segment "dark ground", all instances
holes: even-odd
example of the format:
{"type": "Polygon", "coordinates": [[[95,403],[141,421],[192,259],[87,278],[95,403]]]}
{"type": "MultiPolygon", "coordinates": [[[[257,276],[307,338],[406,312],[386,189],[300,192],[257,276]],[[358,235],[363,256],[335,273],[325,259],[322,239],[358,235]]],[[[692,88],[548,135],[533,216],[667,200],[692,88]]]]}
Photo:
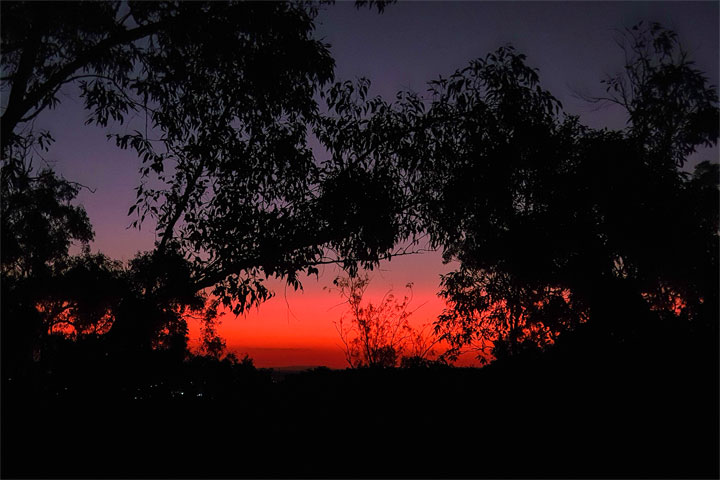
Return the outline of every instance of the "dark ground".
{"type": "Polygon", "coordinates": [[[241,477],[485,477],[718,478],[718,369],[715,342],[677,339],[676,345],[628,346],[598,349],[575,343],[568,347],[498,362],[482,369],[438,367],[410,369],[336,371],[320,368],[274,381],[269,371],[198,359],[171,373],[158,361],[134,365],[100,362],[91,367],[66,364],[61,383],[51,381],[58,373],[42,375],[20,386],[5,378],[2,409],[2,476],[55,478],[146,477],[186,478],[241,477]]]}

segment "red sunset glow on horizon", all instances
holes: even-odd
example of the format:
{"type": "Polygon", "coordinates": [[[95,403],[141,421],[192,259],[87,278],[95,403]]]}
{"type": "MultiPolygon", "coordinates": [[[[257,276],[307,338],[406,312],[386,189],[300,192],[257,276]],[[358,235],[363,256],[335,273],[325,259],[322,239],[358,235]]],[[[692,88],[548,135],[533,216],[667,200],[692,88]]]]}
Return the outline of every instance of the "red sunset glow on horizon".
{"type": "MultiPolygon", "coordinates": [[[[355,9],[351,3],[341,3],[321,13],[316,35],[331,45],[338,80],[367,77],[372,80],[370,94],[392,99],[398,90],[407,89],[423,92],[427,82],[507,42],[512,42],[541,69],[543,86],[556,93],[568,113],[579,115],[587,125],[622,129],[627,120],[616,110],[591,108],[568,89],[591,92],[605,72],[618,62],[610,28],[632,23],[651,14],[654,19],[675,25],[699,53],[701,69],[711,73],[711,79],[716,85],[717,59],[713,42],[701,42],[706,36],[698,25],[711,22],[709,14],[686,19],[670,4],[647,5],[638,3],[545,5],[540,3],[523,6],[523,15],[512,15],[517,6],[512,3],[491,4],[479,2],[397,4],[379,16],[375,12],[355,9]],[[583,42],[576,41],[580,24],[583,42]]],[[[37,119],[36,128],[52,131],[56,140],[46,158],[62,176],[90,187],[80,191],[76,201],[85,207],[96,234],[91,249],[127,263],[138,252],[151,250],[157,239],[150,221],[140,229],[129,228],[128,207],[134,202],[140,161],[134,152],[117,148],[107,137],[108,133],[127,130],[128,125],[86,126],[87,113],[75,96],[77,92],[67,87],[61,93],[72,101],[63,101],[56,109],[44,111],[37,119]]],[[[324,290],[339,272],[331,272],[329,266],[323,276],[304,278],[304,292],[294,292],[278,281],[270,283],[276,297],[238,317],[224,313],[217,331],[225,339],[228,351],[242,357],[246,352],[258,367],[310,366],[321,365],[338,368],[346,367],[339,336],[334,324],[347,310],[338,294],[324,290]]],[[[407,293],[403,285],[413,282],[412,325],[432,324],[446,304],[437,295],[440,275],[453,269],[441,262],[439,252],[396,258],[371,274],[372,282],[364,302],[376,302],[391,288],[399,299],[407,293]]],[[[191,347],[199,344],[198,321],[189,321],[191,347]]],[[[466,362],[477,363],[472,357],[466,362]]]]}
{"type": "Polygon", "coordinates": [[[346,0],[342,1],[0,1],[0,314],[2,345],[0,478],[720,478],[720,30],[720,1],[567,2],[346,0]]]}
{"type": "MultiPolygon", "coordinates": [[[[233,353],[240,359],[246,354],[251,358],[256,366],[265,368],[326,366],[332,368],[347,368],[341,340],[335,324],[342,316],[348,314],[348,305],[331,284],[330,272],[326,270],[319,278],[309,277],[304,281],[302,291],[284,287],[283,282],[275,281],[269,282],[276,296],[238,316],[226,310],[221,314],[217,332],[225,340],[228,353],[233,353]]],[[[407,311],[412,313],[408,321],[415,328],[425,327],[427,332],[431,331],[432,324],[445,307],[445,301],[437,295],[439,275],[435,273],[425,273],[424,269],[431,265],[436,271],[449,270],[448,266],[442,264],[437,253],[426,253],[406,256],[382,264],[381,269],[370,273],[371,283],[363,298],[363,305],[376,304],[390,291],[399,301],[406,296],[411,299],[407,311]],[[414,283],[411,289],[406,287],[408,282],[414,283]]],[[[188,319],[190,348],[198,348],[200,344],[200,320],[188,319]]],[[[461,357],[456,364],[461,366],[478,365],[475,354],[468,354],[461,357]]],[[[443,347],[439,346],[435,350],[437,354],[442,353],[443,347]]]]}

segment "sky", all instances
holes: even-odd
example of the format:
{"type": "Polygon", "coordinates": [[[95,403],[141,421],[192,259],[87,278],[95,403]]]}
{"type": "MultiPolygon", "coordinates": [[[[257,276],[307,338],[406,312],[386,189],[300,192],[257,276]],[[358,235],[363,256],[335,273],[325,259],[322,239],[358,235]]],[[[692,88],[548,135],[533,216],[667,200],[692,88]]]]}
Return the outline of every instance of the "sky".
{"type": "MultiPolygon", "coordinates": [[[[622,128],[627,118],[618,107],[599,108],[580,99],[577,94],[596,95],[603,93],[600,79],[621,69],[622,53],[614,42],[618,30],[641,21],[656,21],[676,31],[701,70],[705,71],[713,85],[718,85],[719,2],[406,2],[400,1],[379,14],[374,10],[354,8],[353,2],[339,2],[324,9],[318,17],[316,35],[329,44],[336,63],[336,81],[366,77],[372,81],[370,94],[393,98],[398,90],[426,91],[426,82],[447,75],[509,42],[526,55],[528,64],[538,68],[542,85],[562,102],[566,112],[579,115],[584,123],[592,127],[622,128]]],[[[130,260],[137,252],[151,249],[155,240],[151,224],[140,230],[127,228],[132,220],[126,215],[139,181],[139,159],[129,151],[122,151],[106,140],[106,134],[124,129],[114,124],[106,128],[83,125],[87,116],[73,89],[63,90],[59,107],[38,117],[34,128],[51,130],[57,141],[44,159],[67,178],[87,185],[77,200],[84,205],[97,234],[91,249],[121,260],[130,260]]],[[[318,280],[308,278],[303,292],[286,291],[281,284],[272,283],[277,296],[241,317],[225,316],[219,329],[230,350],[240,355],[248,353],[260,367],[325,365],[338,368],[345,366],[339,338],[333,324],[345,311],[337,292],[327,289],[339,272],[336,267],[323,267],[318,280]]],[[[404,285],[413,281],[413,322],[417,325],[431,323],[444,307],[436,295],[440,274],[450,271],[453,265],[443,265],[439,253],[428,253],[386,261],[373,274],[367,299],[376,303],[390,288],[400,297],[408,293],[404,285]]],[[[692,161],[718,158],[717,147],[697,154],[692,161]]],[[[198,326],[191,322],[191,340],[197,338],[198,326]]]]}

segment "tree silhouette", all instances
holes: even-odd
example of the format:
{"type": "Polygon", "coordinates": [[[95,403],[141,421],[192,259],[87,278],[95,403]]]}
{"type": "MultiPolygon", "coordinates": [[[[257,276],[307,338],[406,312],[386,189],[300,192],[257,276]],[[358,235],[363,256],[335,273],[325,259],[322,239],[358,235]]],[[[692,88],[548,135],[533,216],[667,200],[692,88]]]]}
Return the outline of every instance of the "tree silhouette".
{"type": "Polygon", "coordinates": [[[497,341],[503,352],[522,350],[525,343],[542,346],[552,342],[558,334],[588,320],[620,338],[637,338],[653,331],[652,319],[662,312],[680,313],[699,324],[708,324],[704,303],[716,304],[717,241],[717,166],[702,162],[691,176],[677,168],[698,145],[717,143],[717,95],[701,73],[691,69],[673,34],[654,24],[648,37],[634,45],[655,45],[655,49],[642,50],[626,69],[630,83],[611,79],[610,90],[619,90],[629,109],[630,125],[625,131],[596,131],[580,125],[576,118],[560,115],[560,104],[539,87],[537,73],[525,65],[525,58],[507,47],[434,84],[435,99],[427,114],[439,124],[432,141],[424,145],[432,160],[426,163],[428,217],[434,242],[443,248],[446,260],[459,260],[461,268],[443,277],[443,294],[450,304],[437,325],[456,346],[481,337],[497,341]],[[673,64],[678,53],[682,65],[673,64]],[[631,85],[631,92],[618,85],[631,85]]]}
{"type": "MultiPolygon", "coordinates": [[[[400,301],[396,300],[394,294],[390,291],[386,293],[377,305],[370,303],[363,305],[363,298],[370,282],[369,275],[338,277],[333,282],[339,293],[348,305],[348,312],[334,323],[343,345],[346,360],[351,368],[366,367],[395,367],[402,361],[406,364],[417,364],[434,354],[433,347],[437,342],[423,330],[419,330],[410,325],[409,319],[414,311],[407,311],[412,298],[406,296],[400,301]]],[[[406,286],[411,290],[412,284],[406,286]]]]}
{"type": "MultiPolygon", "coordinates": [[[[183,336],[179,312],[186,307],[199,312],[207,287],[218,301],[205,310],[211,314],[221,304],[238,313],[272,295],[263,282],[273,275],[300,289],[300,275],[317,273],[316,265],[337,261],[352,274],[397,253],[401,241],[414,247],[423,235],[461,268],[443,278],[443,293],[451,303],[438,328],[457,345],[490,335],[513,351],[525,344],[542,346],[553,342],[558,334],[592,318],[612,329],[645,330],[619,317],[646,318],[678,309],[692,319],[704,318],[716,302],[717,209],[705,200],[716,198],[717,168],[702,163],[691,176],[676,168],[699,146],[717,142],[717,97],[703,74],[695,69],[674,33],[654,23],[628,29],[625,38],[626,63],[621,74],[606,79],[608,99],[628,109],[629,128],[617,132],[591,130],[561,111],[560,103],[539,85],[538,75],[512,47],[505,47],[430,85],[431,101],[411,92],[401,92],[393,103],[367,96],[369,81],[331,85],[334,67],[327,46],[312,38],[317,6],[303,3],[156,3],[48,4],[15,2],[3,6],[3,89],[10,94],[2,119],[3,195],[25,195],[44,182],[65,207],[52,213],[68,225],[67,234],[48,233],[60,243],[31,246],[24,257],[37,269],[61,253],[71,239],[87,241],[91,236],[82,208],[69,206],[78,186],[32,170],[28,149],[46,147],[52,136],[23,129],[38,113],[57,104],[61,86],[76,82],[93,124],[135,121],[133,133],[111,135],[118,147],[134,149],[143,161],[136,203],[128,210],[138,226],[149,216],[156,219],[157,251],[134,261],[129,289],[138,303],[120,302],[121,318],[138,317],[138,310],[154,311],[142,334],[121,319],[112,324],[113,335],[150,339],[154,335],[183,336]],[[330,152],[329,161],[317,163],[306,142],[310,129],[330,152]],[[328,105],[328,115],[320,115],[315,99],[318,92],[328,105]],[[173,280],[157,265],[166,264],[179,268],[173,280]],[[141,308],[139,297],[156,299],[141,308]],[[31,252],[39,247],[57,252],[31,252]]],[[[17,231],[4,240],[3,269],[20,268],[23,230],[10,225],[2,232],[17,231]]],[[[28,215],[8,211],[8,220],[17,222],[28,215]]],[[[368,2],[382,11],[386,2],[368,2]]]]}
{"type": "Polygon", "coordinates": [[[47,273],[54,262],[67,257],[69,247],[73,241],[88,242],[94,237],[86,212],[83,208],[71,204],[81,188],[57,176],[48,168],[33,174],[31,165],[13,162],[5,165],[2,171],[2,271],[4,276],[17,280],[41,276],[47,273]]]}
{"type": "Polygon", "coordinates": [[[717,97],[715,89],[706,87],[708,80],[706,74],[695,67],[689,53],[683,46],[676,33],[655,22],[651,23],[641,22],[620,32],[616,41],[624,53],[625,63],[621,72],[610,76],[600,82],[606,85],[607,96],[589,97],[589,101],[614,103],[626,108],[630,118],[628,135],[643,143],[644,148],[654,157],[653,161],[660,168],[672,170],[670,162],[682,167],[689,155],[695,152],[698,145],[709,146],[716,143],[718,136],[718,120],[717,97]]]}
{"type": "MultiPolygon", "coordinates": [[[[137,217],[133,224],[138,226],[149,216],[155,218],[160,253],[172,242],[190,259],[193,271],[190,280],[198,291],[211,287],[224,304],[238,313],[272,295],[262,281],[276,275],[299,289],[301,272],[314,273],[313,265],[344,260],[349,268],[358,261],[371,265],[390,253],[396,231],[385,232],[390,237],[370,245],[372,233],[357,241],[356,222],[327,210],[333,198],[334,168],[318,166],[307,144],[307,130],[320,121],[314,95],[333,78],[333,62],[327,46],[311,37],[318,7],[310,3],[255,3],[243,2],[171,3],[116,2],[99,4],[7,4],[3,17],[3,68],[9,72],[2,85],[9,90],[8,106],[2,117],[3,158],[23,136],[20,128],[45,109],[58,104],[57,92],[64,84],[77,83],[89,114],[88,122],[103,125],[130,120],[133,133],[112,135],[118,147],[134,149],[143,161],[141,185],[137,189],[137,203],[129,208],[137,217]],[[145,116],[131,122],[135,113],[145,116]]],[[[388,2],[357,2],[358,7],[369,5],[382,11],[388,2]]]]}
{"type": "Polygon", "coordinates": [[[4,476],[101,476],[111,468],[115,474],[213,474],[343,476],[358,452],[369,453],[360,475],[459,472],[474,476],[552,476],[602,475],[717,476],[717,382],[718,240],[718,164],[701,161],[690,174],[678,168],[697,145],[716,142],[717,99],[713,90],[677,50],[676,36],[657,27],[630,31],[654,38],[608,92],[628,108],[630,124],[622,131],[594,130],[565,114],[522,55],[507,46],[430,85],[431,99],[403,91],[392,102],[368,97],[368,80],[331,85],[332,65],[325,46],[310,39],[316,7],[303,3],[132,3],[2,4],[4,86],[11,89],[3,122],[2,218],[3,472],[4,476]],[[72,203],[81,187],[31,163],[52,137],[21,128],[55,101],[58,87],[78,80],[93,122],[103,125],[138,112],[147,115],[149,129],[112,137],[120,147],[136,149],[143,161],[143,182],[129,214],[157,219],[158,245],[123,265],[100,254],[69,255],[69,245],[93,239],[86,213],[72,203]],[[334,282],[350,309],[337,325],[350,367],[381,367],[308,371],[279,381],[228,354],[215,330],[218,308],[231,305],[237,313],[271,295],[262,282],[273,274],[299,287],[300,276],[327,262],[338,262],[351,274],[334,282]],[[424,238],[459,267],[442,278],[442,295],[449,301],[435,332],[450,343],[450,359],[475,341],[505,361],[483,369],[426,369],[436,338],[410,327],[409,297],[398,301],[389,292],[378,305],[362,303],[369,279],[358,270],[375,266],[382,258],[415,250],[424,238]],[[188,316],[203,320],[201,356],[188,354],[188,316]],[[447,425],[456,423],[472,432],[493,432],[459,444],[447,441],[447,425]],[[309,130],[328,148],[329,161],[316,163],[305,141],[309,130]],[[388,433],[394,447],[377,456],[378,432],[388,433]],[[318,114],[316,93],[328,103],[328,114],[318,114]],[[423,463],[387,462],[419,454],[423,463]],[[617,454],[607,456],[607,437],[614,439],[617,454]],[[528,355],[554,343],[557,348],[542,355],[528,355]],[[141,448],[128,456],[128,441],[141,448]]]}
{"type": "MultiPolygon", "coordinates": [[[[284,278],[295,288],[301,287],[299,272],[315,273],[314,265],[342,260],[349,269],[359,260],[371,265],[390,252],[396,231],[372,247],[354,240],[357,222],[335,214],[331,168],[318,166],[307,144],[306,131],[320,120],[314,95],[333,78],[333,63],[327,46],[311,37],[318,6],[310,3],[174,2],[36,3],[13,2],[2,6],[3,92],[9,98],[2,119],[3,202],[3,272],[24,270],[24,276],[35,278],[55,260],[66,257],[70,240],[90,241],[92,233],[83,208],[70,205],[80,187],[44,170],[37,174],[32,166],[33,156],[54,141],[49,132],[33,132],[31,122],[39,113],[58,104],[61,87],[77,84],[92,124],[128,123],[131,133],[110,136],[120,148],[134,149],[143,161],[136,202],[127,213],[138,215],[133,224],[139,227],[148,215],[155,218],[158,240],[156,251],[139,256],[121,273],[122,289],[100,292],[104,282],[86,283],[110,262],[99,257],[70,260],[48,274],[55,286],[24,290],[29,295],[22,314],[6,302],[7,315],[37,318],[30,338],[64,324],[65,334],[77,335],[98,327],[101,318],[108,320],[108,337],[116,348],[144,349],[172,345],[185,348],[187,327],[183,315],[202,312],[204,345],[213,356],[222,351],[222,340],[214,333],[214,315],[221,303],[238,313],[273,294],[262,283],[269,276],[284,278]],[[88,316],[87,297],[93,291],[99,311],[88,316]],[[79,283],[72,292],[61,281],[68,274],[79,283]],[[210,304],[204,305],[206,288],[213,288],[210,304]]],[[[389,1],[356,2],[357,8],[368,5],[382,11],[389,1]]],[[[12,282],[3,282],[8,294],[17,290],[12,282]]]]}
{"type": "Polygon", "coordinates": [[[694,69],[674,34],[655,24],[649,29],[637,28],[625,73],[625,100],[631,123],[622,131],[594,130],[582,125],[578,118],[564,114],[559,102],[540,86],[538,72],[526,64],[525,56],[507,46],[430,85],[431,98],[424,99],[414,92],[400,92],[394,103],[366,96],[368,81],[338,85],[326,96],[333,116],[323,121],[316,133],[329,146],[335,165],[372,172],[369,176],[380,181],[380,172],[388,172],[395,182],[383,190],[385,209],[379,225],[396,225],[411,242],[428,234],[431,247],[442,249],[445,261],[459,261],[461,268],[443,277],[442,292],[450,306],[439,320],[438,331],[455,346],[486,340],[486,348],[497,342],[505,353],[550,345],[558,335],[588,321],[623,339],[649,333],[651,317],[675,315],[667,303],[682,304],[683,314],[697,324],[708,323],[706,306],[716,303],[717,187],[716,167],[702,163],[691,176],[678,168],[696,147],[717,142],[717,95],[702,73],[694,69]]]}
{"type": "Polygon", "coordinates": [[[61,333],[70,338],[79,338],[86,335],[98,335],[106,333],[112,326],[115,311],[126,294],[127,287],[125,273],[120,262],[111,260],[102,254],[86,254],[71,256],[53,265],[52,280],[38,298],[36,308],[42,312],[44,327],[49,335],[61,333]]]}
{"type": "Polygon", "coordinates": [[[137,255],[128,265],[126,294],[118,305],[112,325],[107,335],[112,348],[125,352],[148,351],[152,349],[175,352],[181,361],[187,353],[187,323],[185,313],[202,311],[205,306],[205,296],[195,290],[189,279],[191,268],[189,262],[173,246],[161,252],[157,251],[137,255]]]}
{"type": "Polygon", "coordinates": [[[71,204],[80,187],[61,178],[48,169],[33,172],[31,164],[11,160],[3,165],[1,176],[0,228],[2,239],[2,274],[0,280],[2,287],[2,298],[3,365],[10,371],[27,364],[39,355],[44,340],[47,336],[51,320],[36,308],[40,302],[50,300],[45,294],[58,287],[57,273],[69,259],[69,247],[74,240],[87,244],[93,237],[92,229],[84,209],[71,204]]]}

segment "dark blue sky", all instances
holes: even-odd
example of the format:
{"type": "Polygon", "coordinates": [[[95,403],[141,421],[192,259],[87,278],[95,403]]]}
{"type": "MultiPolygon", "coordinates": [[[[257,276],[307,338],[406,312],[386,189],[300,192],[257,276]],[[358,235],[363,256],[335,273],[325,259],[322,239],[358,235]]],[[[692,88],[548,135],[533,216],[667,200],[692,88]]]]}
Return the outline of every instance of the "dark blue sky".
{"type": "MultiPolygon", "coordinates": [[[[640,20],[657,21],[677,31],[685,45],[715,86],[718,82],[718,2],[559,2],[402,2],[389,6],[382,15],[368,9],[356,10],[352,2],[340,2],[325,9],[319,17],[317,35],[332,45],[337,81],[365,76],[373,81],[370,93],[392,98],[399,89],[410,89],[424,93],[427,81],[461,68],[471,59],[483,56],[508,42],[527,55],[529,64],[540,69],[541,84],[562,101],[567,112],[579,115],[588,126],[622,128],[626,119],[619,108],[601,109],[573,97],[573,90],[595,95],[602,93],[599,79],[622,68],[622,53],[613,41],[614,30],[631,26],[640,20]]],[[[122,131],[133,127],[115,125],[106,129],[84,125],[85,115],[73,89],[64,90],[60,107],[39,117],[34,127],[51,129],[57,141],[45,159],[68,178],[93,188],[95,193],[84,190],[79,198],[86,208],[97,235],[91,249],[127,261],[138,251],[153,248],[153,225],[149,224],[141,231],[126,228],[132,219],[126,216],[139,180],[137,159],[132,152],[119,150],[106,140],[106,133],[122,131]]],[[[229,320],[219,329],[231,348],[239,354],[249,352],[261,366],[308,364],[344,365],[342,355],[335,345],[338,337],[331,321],[339,315],[337,294],[323,290],[338,272],[331,266],[321,269],[320,282],[306,281],[304,294],[288,292],[277,282],[270,282],[279,294],[240,321],[229,320]]],[[[377,301],[388,288],[395,288],[399,296],[405,295],[404,284],[414,282],[413,318],[418,322],[432,322],[445,305],[436,296],[439,274],[453,268],[442,264],[438,253],[397,258],[374,273],[370,300],[377,301]]],[[[718,158],[717,148],[702,153],[702,158],[718,158]]]]}
{"type": "MultiPolygon", "coordinates": [[[[622,64],[622,53],[613,41],[617,29],[628,27],[641,20],[660,22],[678,32],[684,44],[714,84],[718,85],[718,2],[401,2],[388,7],[383,14],[367,9],[356,10],[353,2],[340,2],[323,10],[318,19],[317,35],[329,43],[337,65],[336,78],[341,80],[364,76],[372,79],[371,93],[391,97],[401,88],[423,92],[427,81],[450,73],[506,43],[511,43],[528,56],[528,64],[539,68],[542,85],[560,99],[568,112],[579,115],[590,126],[620,128],[624,121],[623,111],[611,107],[599,110],[573,96],[573,90],[591,94],[603,93],[599,81],[605,74],[618,71],[622,64]]],[[[132,153],[120,151],[105,139],[105,133],[127,127],[113,126],[107,129],[84,125],[85,114],[69,88],[57,110],[45,114],[37,120],[36,127],[51,129],[57,141],[46,159],[68,178],[92,187],[96,193],[85,191],[80,195],[98,235],[93,247],[117,258],[130,259],[136,251],[152,248],[153,237],[151,224],[141,232],[124,228],[131,222],[126,213],[134,198],[133,188],[138,184],[138,161],[132,153]]],[[[717,148],[702,154],[717,158],[717,148]]]]}
{"type": "Polygon", "coordinates": [[[658,22],[678,32],[683,43],[697,61],[699,68],[707,72],[713,84],[718,84],[718,2],[486,2],[474,1],[452,2],[399,2],[386,9],[382,15],[366,9],[356,10],[351,2],[340,2],[322,13],[317,34],[330,42],[337,64],[336,75],[341,79],[365,76],[372,80],[376,93],[389,97],[402,87],[424,92],[426,81],[452,72],[472,59],[481,57],[509,42],[528,56],[528,64],[539,68],[542,84],[558,97],[572,114],[581,114],[591,126],[623,126],[618,122],[619,112],[590,113],[594,107],[572,97],[572,89],[587,93],[601,93],[599,82],[604,74],[617,72],[622,66],[622,53],[613,41],[616,30],[631,26],[640,21],[658,22]]]}

